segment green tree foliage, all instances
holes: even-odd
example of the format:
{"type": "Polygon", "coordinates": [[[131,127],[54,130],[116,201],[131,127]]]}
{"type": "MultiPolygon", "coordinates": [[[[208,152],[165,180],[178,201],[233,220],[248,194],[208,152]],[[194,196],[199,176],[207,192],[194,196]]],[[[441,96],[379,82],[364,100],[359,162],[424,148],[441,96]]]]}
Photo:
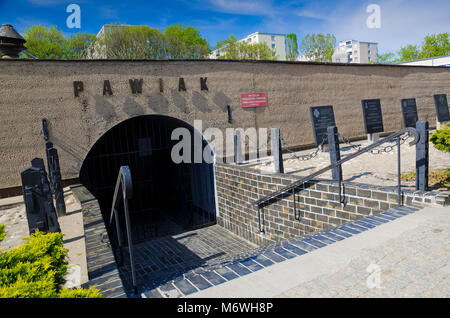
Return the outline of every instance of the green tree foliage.
{"type": "Polygon", "coordinates": [[[34,25],[26,29],[23,37],[27,42],[25,43],[26,51],[33,56],[40,59],[78,59],[83,58],[87,49],[92,41],[95,37],[95,35],[84,33],[78,33],[67,38],[64,38],[61,30],[59,30],[54,26],[48,28],[40,25],[34,25]]]}
{"type": "Polygon", "coordinates": [[[434,34],[428,35],[423,39],[422,45],[407,45],[403,47],[397,52],[397,56],[393,53],[387,53],[382,55],[378,55],[378,63],[393,63],[413,61],[413,60],[429,58],[450,55],[450,33],[441,33],[439,34],[434,34]]]}
{"type": "Polygon", "coordinates": [[[174,59],[198,59],[207,57],[208,53],[208,43],[205,39],[201,37],[200,32],[192,26],[187,26],[180,24],[176,24],[166,28],[164,32],[164,37],[167,49],[167,58],[174,59]]]}
{"type": "Polygon", "coordinates": [[[336,44],[336,37],[332,34],[323,34],[320,33],[316,34],[307,34],[303,39],[300,46],[300,51],[307,57],[315,61],[320,62],[331,62],[334,51],[336,44]]]}
{"type": "Polygon", "coordinates": [[[34,56],[40,59],[58,59],[63,57],[63,36],[62,32],[55,27],[48,28],[43,26],[38,25],[34,25],[26,29],[23,36],[26,41],[25,46],[27,51],[34,56]]]}
{"type": "Polygon", "coordinates": [[[296,34],[292,33],[288,33],[286,37],[287,45],[287,50],[286,59],[291,61],[295,61],[297,58],[299,54],[298,49],[297,37],[296,34]]]}
{"type": "Polygon", "coordinates": [[[65,283],[64,275],[67,273],[67,250],[63,248],[62,233],[44,233],[38,231],[25,239],[25,243],[20,246],[10,250],[0,250],[0,298],[96,298],[101,297],[97,289],[92,287],[88,289],[68,289],[61,286],[65,283]]]}
{"type": "Polygon", "coordinates": [[[164,43],[163,34],[157,29],[150,28],[147,26],[132,26],[110,25],[104,28],[104,34],[95,39],[93,47],[95,49],[96,53],[103,57],[115,59],[157,59],[164,58],[166,54],[164,43]]]}
{"type": "Polygon", "coordinates": [[[224,43],[222,47],[224,48],[225,52],[224,56],[218,57],[221,59],[251,60],[277,60],[276,52],[269,47],[266,43],[260,43],[250,44],[245,41],[237,41],[233,34],[229,39],[221,41],[224,43]]]}
{"type": "Polygon", "coordinates": [[[85,58],[85,55],[90,45],[95,39],[95,35],[87,33],[78,33],[65,39],[64,40],[64,53],[63,58],[68,59],[80,59],[85,58]]]}
{"type": "Polygon", "coordinates": [[[434,144],[435,148],[436,148],[444,152],[450,152],[450,122],[449,124],[443,125],[440,129],[435,131],[430,137],[430,141],[434,144]]]}
{"type": "Polygon", "coordinates": [[[395,59],[395,53],[389,52],[388,53],[382,54],[377,54],[377,59],[376,63],[381,64],[386,64],[397,63],[398,61],[399,60],[395,59]]]}
{"type": "Polygon", "coordinates": [[[415,60],[421,58],[421,54],[420,49],[417,45],[406,45],[408,46],[401,47],[401,48],[398,53],[399,58],[398,60],[399,62],[403,62],[415,60]]]}
{"type": "Polygon", "coordinates": [[[446,32],[446,33],[437,34],[433,34],[426,36],[424,40],[422,45],[421,58],[428,58],[441,56],[450,55],[450,34],[446,32]]]}
{"type": "Polygon", "coordinates": [[[94,57],[96,52],[98,56],[105,58],[128,59],[194,59],[205,58],[208,54],[208,42],[200,35],[199,31],[192,27],[179,24],[167,27],[163,33],[157,29],[143,26],[109,25],[104,28],[104,34],[96,39],[92,51],[88,53],[94,57]]]}

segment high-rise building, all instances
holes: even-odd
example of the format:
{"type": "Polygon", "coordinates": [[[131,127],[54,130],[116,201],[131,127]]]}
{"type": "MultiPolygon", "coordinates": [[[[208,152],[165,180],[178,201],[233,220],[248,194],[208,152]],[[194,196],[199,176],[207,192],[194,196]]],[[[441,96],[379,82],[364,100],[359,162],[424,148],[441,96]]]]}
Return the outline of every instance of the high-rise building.
{"type": "MultiPolygon", "coordinates": [[[[286,60],[286,35],[282,34],[270,33],[255,32],[242,39],[236,42],[246,42],[249,44],[266,43],[270,49],[274,50],[277,60],[286,60]]],[[[225,46],[210,52],[212,53],[208,56],[212,59],[216,59],[222,56],[225,56],[226,52],[225,46]]]]}
{"type": "Polygon", "coordinates": [[[354,40],[347,41],[340,41],[339,46],[335,48],[334,53],[332,57],[332,62],[339,63],[373,63],[377,62],[378,43],[372,42],[365,42],[354,40]]]}

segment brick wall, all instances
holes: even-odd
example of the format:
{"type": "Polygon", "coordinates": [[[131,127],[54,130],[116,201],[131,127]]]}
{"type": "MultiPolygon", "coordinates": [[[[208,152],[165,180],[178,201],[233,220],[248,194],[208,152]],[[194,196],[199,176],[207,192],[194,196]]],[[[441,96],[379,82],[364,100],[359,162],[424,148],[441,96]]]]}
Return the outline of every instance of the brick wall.
{"type": "MultiPolygon", "coordinates": [[[[258,224],[258,211],[253,202],[297,180],[296,177],[283,174],[262,174],[257,170],[241,166],[222,164],[217,164],[215,169],[218,206],[217,223],[240,236],[258,245],[262,245],[332,227],[370,215],[376,214],[398,206],[396,188],[390,187],[381,188],[350,183],[344,183],[345,195],[347,202],[345,206],[340,205],[337,183],[329,181],[317,181],[306,183],[295,191],[297,214],[300,220],[295,219],[293,209],[293,200],[291,192],[269,202],[263,207],[262,212],[264,219],[264,234],[260,234],[258,224]]],[[[405,192],[402,201],[406,205],[435,203],[436,192],[405,192]]]]}

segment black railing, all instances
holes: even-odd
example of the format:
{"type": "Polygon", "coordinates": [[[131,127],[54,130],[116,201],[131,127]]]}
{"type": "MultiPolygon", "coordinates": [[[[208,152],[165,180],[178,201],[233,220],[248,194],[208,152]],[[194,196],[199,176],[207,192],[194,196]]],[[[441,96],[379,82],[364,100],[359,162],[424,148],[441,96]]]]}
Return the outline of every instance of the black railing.
{"type": "MultiPolygon", "coordinates": [[[[260,214],[264,204],[265,203],[280,196],[289,191],[292,191],[293,199],[293,210],[295,219],[299,219],[296,212],[295,189],[319,175],[327,171],[337,167],[341,167],[343,163],[353,159],[375,148],[384,143],[388,142],[397,141],[397,150],[398,154],[397,157],[398,179],[398,203],[400,207],[402,205],[401,194],[400,161],[400,144],[401,136],[407,133],[409,136],[415,138],[408,144],[411,146],[416,144],[419,140],[419,135],[415,128],[407,127],[380,140],[347,156],[343,159],[337,161],[324,168],[321,169],[286,186],[279,190],[273,192],[252,203],[258,207],[258,223],[260,232],[264,232],[264,219],[260,220],[262,215],[263,219],[265,214],[260,214]],[[262,220],[263,224],[260,224],[262,220]]],[[[339,191],[341,191],[341,179],[339,179],[339,191]]]]}
{"type": "Polygon", "coordinates": [[[120,200],[123,200],[128,246],[133,285],[134,293],[137,294],[137,288],[134,257],[131,231],[130,216],[129,217],[128,199],[131,199],[133,191],[131,173],[128,166],[120,166],[119,173],[117,180],[114,193],[112,204],[110,220],[110,225],[112,224],[114,216],[116,226],[117,236],[119,247],[120,258],[119,262],[121,262],[123,258],[122,250],[123,244],[122,234],[119,221],[119,215],[118,215],[120,200]]]}

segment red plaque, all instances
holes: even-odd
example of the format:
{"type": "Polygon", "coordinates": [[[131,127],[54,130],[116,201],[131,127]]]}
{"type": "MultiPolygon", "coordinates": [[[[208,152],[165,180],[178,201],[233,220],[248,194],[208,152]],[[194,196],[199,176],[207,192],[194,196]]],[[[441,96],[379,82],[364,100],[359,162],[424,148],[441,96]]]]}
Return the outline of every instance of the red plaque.
{"type": "Polygon", "coordinates": [[[240,95],[241,101],[241,105],[243,108],[250,107],[256,107],[267,106],[267,97],[266,93],[263,93],[260,92],[256,93],[241,93],[240,95]]]}

